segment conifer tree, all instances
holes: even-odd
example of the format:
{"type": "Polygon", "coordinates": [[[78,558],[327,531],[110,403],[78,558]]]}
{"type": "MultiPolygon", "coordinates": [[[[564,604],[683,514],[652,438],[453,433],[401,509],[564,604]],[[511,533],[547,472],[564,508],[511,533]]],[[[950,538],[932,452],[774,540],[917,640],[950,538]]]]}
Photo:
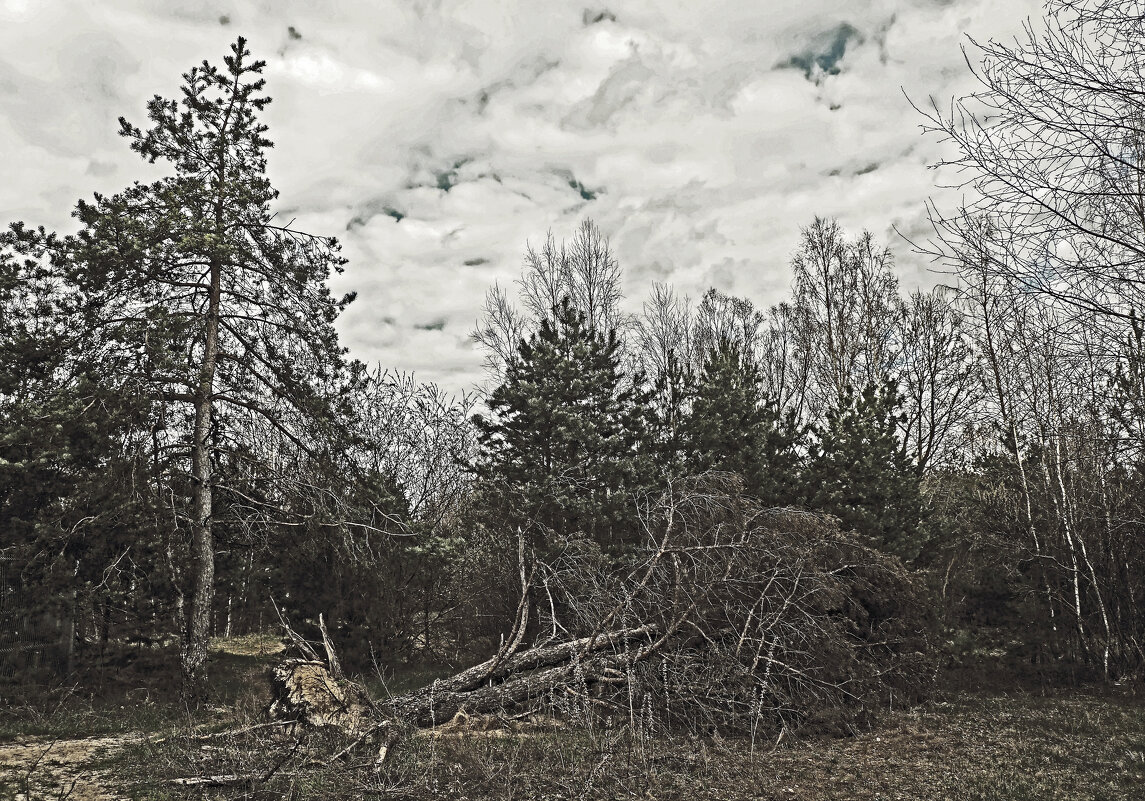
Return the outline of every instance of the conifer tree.
{"type": "Polygon", "coordinates": [[[527,526],[534,522],[558,535],[586,534],[607,547],[623,544],[634,536],[633,496],[643,471],[639,469],[644,428],[642,396],[621,371],[620,343],[615,330],[598,331],[587,322],[586,315],[565,298],[540,325],[537,331],[519,342],[516,354],[508,362],[502,382],[486,402],[493,415],[475,417],[481,448],[478,472],[514,525],[527,526]]]}
{"type": "MultiPolygon", "coordinates": [[[[76,459],[83,460],[83,442],[90,442],[92,417],[78,414],[82,401],[69,374],[70,335],[59,311],[59,292],[48,268],[35,259],[6,247],[0,250],[0,529],[7,535],[0,542],[0,548],[30,539],[37,517],[50,503],[70,493],[76,459]]],[[[10,245],[14,237],[9,234],[0,236],[0,245],[10,245]]]]}
{"type": "Polygon", "coordinates": [[[737,473],[743,479],[747,492],[769,506],[795,505],[799,500],[799,458],[796,447],[800,435],[792,415],[781,414],[775,401],[764,396],[761,375],[757,366],[730,340],[722,338],[708,352],[691,394],[691,408],[683,426],[689,470],[696,471],[712,469],[737,473]]]}
{"type": "Polygon", "coordinates": [[[869,384],[859,393],[848,387],[838,403],[826,412],[824,423],[816,429],[817,441],[812,445],[807,487],[810,508],[838,516],[846,528],[854,529],[869,538],[881,549],[908,559],[917,556],[920,546],[918,539],[921,503],[918,474],[909,460],[897,434],[899,397],[893,380],[879,385],[869,384]]]}
{"type": "Polygon", "coordinates": [[[121,133],[144,159],[169,163],[174,173],[151,184],[136,183],[120,193],[79,202],[74,215],[83,226],[76,236],[57,239],[16,227],[14,232],[25,248],[42,243],[75,287],[87,328],[98,330],[119,375],[130,375],[137,390],[158,405],[153,447],[167,465],[162,479],[174,512],[172,545],[190,567],[184,578],[175,558],[176,582],[187,597],[181,664],[186,692],[200,697],[212,617],[217,536],[228,519],[246,530],[290,514],[290,474],[279,468],[300,459],[278,453],[280,444],[316,463],[339,429],[336,420],[348,413],[345,390],[358,368],[347,364],[332,324],[350,298],[334,299],[325,283],[331,272],[343,269],[337,242],[277,223],[269,205],[278,197],[266,175],[267,129],[259,117],[271,99],[264,94],[263,62],[254,60],[240,37],[220,68],[205,62],[185,73],[180,100],[156,97],[147,104],[150,127],[142,129],[120,118],[121,133]],[[263,491],[252,496],[248,488],[260,485],[263,491]]]}
{"type": "MultiPolygon", "coordinates": [[[[19,225],[0,235],[0,556],[15,560],[23,587],[18,604],[25,614],[45,611],[74,633],[77,617],[86,619],[86,638],[106,642],[113,606],[118,624],[128,623],[130,635],[142,640],[155,633],[154,626],[168,624],[166,598],[141,599],[134,589],[153,588],[162,583],[155,552],[143,531],[152,523],[157,497],[148,490],[149,456],[146,440],[152,402],[119,376],[98,334],[86,329],[75,313],[76,293],[47,257],[48,248],[29,246],[29,239],[55,245],[58,239],[37,231],[31,237],[19,225]]],[[[69,665],[74,638],[67,645],[69,665]]]]}

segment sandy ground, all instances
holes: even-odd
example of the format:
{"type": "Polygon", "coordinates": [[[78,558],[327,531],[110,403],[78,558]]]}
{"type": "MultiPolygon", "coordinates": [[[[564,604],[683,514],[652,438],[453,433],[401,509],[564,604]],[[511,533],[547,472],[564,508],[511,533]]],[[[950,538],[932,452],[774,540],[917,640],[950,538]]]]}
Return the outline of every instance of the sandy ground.
{"type": "Polygon", "coordinates": [[[92,759],[111,749],[136,741],[140,736],[129,734],[76,739],[27,738],[13,742],[0,744],[0,800],[31,801],[66,798],[70,801],[116,801],[125,797],[110,789],[111,783],[105,773],[90,767],[92,759]]]}

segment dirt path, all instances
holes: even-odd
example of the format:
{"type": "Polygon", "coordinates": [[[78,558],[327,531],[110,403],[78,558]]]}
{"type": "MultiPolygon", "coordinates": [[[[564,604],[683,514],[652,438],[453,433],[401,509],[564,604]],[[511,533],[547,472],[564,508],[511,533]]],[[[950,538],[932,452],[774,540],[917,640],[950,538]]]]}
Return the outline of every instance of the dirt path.
{"type": "Polygon", "coordinates": [[[124,797],[111,790],[106,772],[89,767],[93,758],[113,749],[138,740],[139,734],[122,734],[78,739],[26,738],[15,742],[0,744],[0,798],[4,801],[31,801],[66,798],[70,801],[117,801],[124,797]]]}

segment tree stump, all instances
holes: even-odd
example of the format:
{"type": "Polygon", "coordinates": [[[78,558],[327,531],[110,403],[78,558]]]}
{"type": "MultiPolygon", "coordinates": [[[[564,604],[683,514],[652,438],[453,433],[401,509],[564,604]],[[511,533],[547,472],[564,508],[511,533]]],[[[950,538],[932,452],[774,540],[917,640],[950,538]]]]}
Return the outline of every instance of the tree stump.
{"type": "Polygon", "coordinates": [[[332,727],[350,735],[359,735],[376,724],[370,700],[362,690],[355,685],[335,680],[330,674],[325,664],[319,661],[300,659],[286,659],[272,668],[271,679],[273,700],[269,710],[271,717],[278,720],[293,720],[305,726],[316,728],[332,727]]]}

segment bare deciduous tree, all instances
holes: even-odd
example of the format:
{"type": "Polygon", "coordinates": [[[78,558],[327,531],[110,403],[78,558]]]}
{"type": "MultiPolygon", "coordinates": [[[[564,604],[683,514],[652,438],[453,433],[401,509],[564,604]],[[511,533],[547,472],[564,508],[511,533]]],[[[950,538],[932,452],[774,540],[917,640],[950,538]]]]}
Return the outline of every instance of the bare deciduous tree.
{"type": "Polygon", "coordinates": [[[967,56],[980,89],[956,101],[948,114],[931,101],[922,127],[953,145],[955,155],[938,164],[970,198],[950,213],[931,205],[934,240],[918,247],[956,270],[964,287],[963,300],[982,361],[986,392],[985,419],[996,421],[1019,495],[1014,522],[1029,547],[1037,589],[1059,650],[1069,656],[1098,666],[1106,676],[1138,668],[1143,657],[1139,627],[1130,623],[1140,590],[1123,565],[1135,557],[1122,532],[1136,527],[1136,511],[1121,492],[1141,481],[1140,464],[1118,458],[1127,449],[1107,399],[1119,350],[1145,301],[1145,95],[1145,5],[1135,0],[1048,0],[1042,23],[1029,23],[1014,43],[970,41],[967,56]]]}
{"type": "Polygon", "coordinates": [[[1023,36],[1011,44],[970,40],[967,59],[981,88],[955,101],[948,115],[932,100],[922,128],[952,144],[956,154],[938,165],[944,173],[957,175],[956,185],[969,192],[970,201],[949,213],[930,206],[936,240],[921,249],[958,269],[970,262],[1007,276],[1015,292],[1038,292],[1074,308],[1091,310],[1104,317],[1127,318],[1145,302],[1145,96],[1141,88],[1145,81],[1145,5],[1137,0],[1048,0],[1043,28],[1027,22],[1023,36]]]}
{"type": "Polygon", "coordinates": [[[473,403],[469,396],[454,397],[436,385],[419,383],[412,374],[378,369],[369,374],[360,394],[360,405],[357,411],[362,443],[353,453],[359,468],[378,474],[392,477],[401,488],[413,517],[433,525],[458,504],[470,481],[464,467],[472,463],[476,442],[475,433],[468,419],[473,403]]]}
{"type": "Polygon", "coordinates": [[[643,303],[642,314],[635,319],[632,326],[635,357],[652,381],[672,370],[672,364],[690,366],[694,364],[695,356],[693,313],[688,298],[679,296],[669,285],[654,282],[651,297],[643,303]]]}
{"type": "Polygon", "coordinates": [[[963,317],[941,288],[926,293],[919,291],[912,293],[904,309],[901,338],[903,349],[901,390],[905,415],[903,424],[904,438],[913,461],[920,471],[948,465],[963,451],[969,426],[973,423],[981,393],[978,364],[963,317]]]}
{"type": "Polygon", "coordinates": [[[623,334],[629,323],[619,310],[621,269],[606,240],[592,220],[585,219],[569,241],[558,244],[550,231],[540,250],[527,246],[524,272],[518,283],[520,308],[516,307],[503,287],[496,286],[488,293],[482,318],[471,336],[486,350],[486,365],[492,375],[499,375],[516,350],[520,340],[535,332],[540,320],[550,317],[566,298],[577,311],[585,315],[587,325],[600,333],[615,330],[623,334]]]}
{"type": "Polygon", "coordinates": [[[847,240],[836,222],[818,218],[803,230],[801,246],[793,260],[794,278],[790,317],[800,350],[809,367],[807,402],[809,414],[814,418],[845,396],[848,386],[857,390],[869,385],[881,385],[888,377],[896,377],[901,346],[898,337],[901,302],[889,250],[877,246],[869,233],[864,232],[857,240],[847,240]]]}

